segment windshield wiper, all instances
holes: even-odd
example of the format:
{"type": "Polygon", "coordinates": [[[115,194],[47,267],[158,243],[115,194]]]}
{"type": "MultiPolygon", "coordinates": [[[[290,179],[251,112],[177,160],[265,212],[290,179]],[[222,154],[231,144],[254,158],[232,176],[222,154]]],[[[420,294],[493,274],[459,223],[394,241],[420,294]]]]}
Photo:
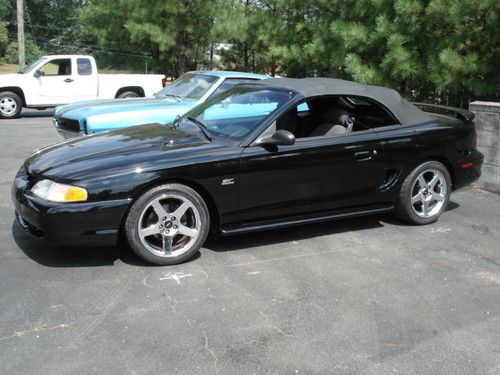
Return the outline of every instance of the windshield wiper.
{"type": "Polygon", "coordinates": [[[199,120],[191,117],[187,117],[188,120],[196,124],[204,134],[211,142],[212,140],[213,142],[214,138],[211,134],[206,126],[199,120]]]}
{"type": "Polygon", "coordinates": [[[162,94],[161,96],[165,97],[168,96],[173,97],[175,98],[177,102],[179,102],[183,99],[179,96],[174,94],[162,94]]]}
{"type": "Polygon", "coordinates": [[[177,115],[173,121],[169,123],[166,124],[170,124],[172,125],[171,127],[172,129],[176,129],[180,124],[181,115],[177,115]]]}

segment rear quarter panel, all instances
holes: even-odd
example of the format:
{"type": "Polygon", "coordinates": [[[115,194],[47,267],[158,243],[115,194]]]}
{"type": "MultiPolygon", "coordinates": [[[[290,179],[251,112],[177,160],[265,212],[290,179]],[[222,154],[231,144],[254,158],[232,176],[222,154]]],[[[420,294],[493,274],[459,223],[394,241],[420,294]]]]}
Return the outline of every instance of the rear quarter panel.
{"type": "Polygon", "coordinates": [[[472,148],[474,133],[474,123],[467,124],[455,119],[444,116],[435,116],[435,120],[424,124],[408,126],[393,126],[376,129],[381,139],[383,150],[384,166],[387,171],[397,171],[398,179],[385,191],[380,191],[386,200],[394,202],[397,198],[400,187],[404,180],[413,169],[426,160],[436,160],[444,164],[449,170],[454,186],[458,166],[464,156],[472,148]]]}

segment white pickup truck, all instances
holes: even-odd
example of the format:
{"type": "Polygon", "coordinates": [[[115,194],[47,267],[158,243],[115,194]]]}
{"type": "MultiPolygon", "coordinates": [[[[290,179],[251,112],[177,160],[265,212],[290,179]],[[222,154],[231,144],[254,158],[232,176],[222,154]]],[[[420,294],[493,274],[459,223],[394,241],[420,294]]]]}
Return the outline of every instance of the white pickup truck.
{"type": "Polygon", "coordinates": [[[18,117],[23,107],[43,109],[78,101],[101,99],[140,97],[151,96],[162,89],[165,84],[164,76],[160,75],[130,74],[98,74],[95,60],[92,56],[78,55],[51,55],[42,57],[18,73],[0,75],[0,118],[6,119],[18,117]]]}

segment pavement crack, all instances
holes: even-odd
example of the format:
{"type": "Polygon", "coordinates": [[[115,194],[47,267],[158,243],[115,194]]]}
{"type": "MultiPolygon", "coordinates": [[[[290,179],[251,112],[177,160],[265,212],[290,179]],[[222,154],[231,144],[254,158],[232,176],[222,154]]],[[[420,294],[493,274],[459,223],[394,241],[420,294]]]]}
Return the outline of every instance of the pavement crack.
{"type": "Polygon", "coordinates": [[[9,339],[22,337],[26,336],[30,334],[55,330],[58,331],[64,331],[71,326],[74,322],[70,322],[72,323],[65,323],[50,327],[46,324],[39,325],[34,327],[34,328],[26,330],[21,330],[13,331],[12,335],[0,337],[0,341],[6,340],[9,339]]]}
{"type": "Polygon", "coordinates": [[[177,313],[177,300],[173,299],[165,290],[164,295],[164,296],[168,302],[170,308],[173,313],[177,313]]]}
{"type": "Polygon", "coordinates": [[[270,323],[270,319],[269,318],[266,314],[261,311],[259,311],[259,314],[264,317],[264,321],[271,326],[273,326],[271,327],[282,335],[286,337],[295,337],[295,335],[284,332],[282,329],[275,325],[270,323]]]}
{"type": "Polygon", "coordinates": [[[187,322],[189,326],[201,332],[202,335],[204,339],[204,347],[205,351],[209,353],[212,358],[213,362],[214,370],[216,374],[219,374],[217,362],[218,362],[218,359],[213,349],[210,349],[208,336],[205,330],[201,329],[201,328],[196,326],[188,319],[187,318],[187,322]]]}

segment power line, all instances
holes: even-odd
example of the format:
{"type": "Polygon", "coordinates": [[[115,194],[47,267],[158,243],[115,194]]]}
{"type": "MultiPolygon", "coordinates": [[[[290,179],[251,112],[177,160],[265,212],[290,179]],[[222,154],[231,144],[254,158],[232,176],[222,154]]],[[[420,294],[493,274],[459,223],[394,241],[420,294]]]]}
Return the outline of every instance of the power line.
{"type": "MultiPolygon", "coordinates": [[[[38,44],[47,46],[58,47],[82,48],[86,48],[100,52],[116,55],[147,58],[151,58],[153,57],[145,53],[143,54],[136,54],[128,52],[111,49],[106,48],[95,44],[85,44],[81,43],[71,44],[66,44],[58,42],[54,42],[54,39],[38,38],[37,43],[38,44]]],[[[9,35],[14,38],[15,34],[10,31],[9,35]]]]}
{"type": "MultiPolygon", "coordinates": [[[[28,21],[28,24],[37,28],[47,29],[52,30],[66,30],[69,28],[67,27],[60,27],[52,25],[43,25],[35,23],[33,23],[30,21],[28,21]]],[[[17,23],[13,22],[15,23],[10,23],[13,25],[17,25],[17,23]]]]}

